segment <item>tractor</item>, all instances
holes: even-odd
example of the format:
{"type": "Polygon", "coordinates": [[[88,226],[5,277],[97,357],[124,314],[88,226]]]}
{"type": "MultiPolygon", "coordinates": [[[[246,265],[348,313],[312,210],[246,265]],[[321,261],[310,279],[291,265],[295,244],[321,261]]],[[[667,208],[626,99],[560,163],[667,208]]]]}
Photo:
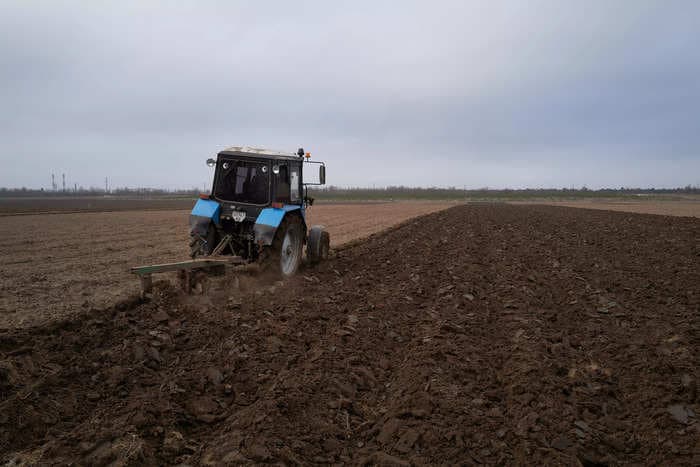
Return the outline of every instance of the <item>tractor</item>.
{"type": "Polygon", "coordinates": [[[300,148],[295,154],[248,147],[230,147],[218,153],[217,159],[207,159],[207,165],[214,168],[214,173],[211,194],[201,194],[190,214],[190,256],[194,259],[219,258],[229,255],[237,257],[247,263],[257,262],[284,276],[291,276],[297,271],[302,261],[305,245],[307,261],[313,264],[327,258],[329,253],[329,235],[323,226],[307,226],[306,211],[314,202],[308,195],[308,186],[313,185],[325,185],[325,163],[310,160],[310,155],[300,148]],[[313,181],[304,181],[304,171],[312,175],[312,168],[319,172],[313,181]]]}

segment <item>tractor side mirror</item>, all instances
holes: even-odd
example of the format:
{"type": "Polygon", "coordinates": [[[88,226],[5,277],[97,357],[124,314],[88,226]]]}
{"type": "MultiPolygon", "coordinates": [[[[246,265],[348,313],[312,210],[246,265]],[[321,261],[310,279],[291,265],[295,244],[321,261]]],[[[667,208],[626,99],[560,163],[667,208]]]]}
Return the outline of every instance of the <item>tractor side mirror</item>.
{"type": "Polygon", "coordinates": [[[326,170],[325,165],[320,165],[319,168],[319,182],[321,185],[325,185],[326,181],[326,170]]]}

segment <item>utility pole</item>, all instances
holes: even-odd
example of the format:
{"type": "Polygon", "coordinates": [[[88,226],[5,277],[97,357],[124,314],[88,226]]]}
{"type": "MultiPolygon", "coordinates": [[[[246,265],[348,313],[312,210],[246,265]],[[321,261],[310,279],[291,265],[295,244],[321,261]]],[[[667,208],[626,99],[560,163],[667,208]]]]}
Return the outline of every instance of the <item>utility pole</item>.
{"type": "Polygon", "coordinates": [[[107,194],[109,192],[108,181],[108,177],[105,177],[105,193],[107,194]]]}
{"type": "Polygon", "coordinates": [[[56,192],[55,191],[57,190],[57,186],[55,180],[55,174],[52,173],[51,175],[52,183],[52,191],[56,192]]]}
{"type": "Polygon", "coordinates": [[[63,184],[62,182],[63,192],[67,191],[66,190],[66,182],[65,173],[62,174],[63,184]]]}

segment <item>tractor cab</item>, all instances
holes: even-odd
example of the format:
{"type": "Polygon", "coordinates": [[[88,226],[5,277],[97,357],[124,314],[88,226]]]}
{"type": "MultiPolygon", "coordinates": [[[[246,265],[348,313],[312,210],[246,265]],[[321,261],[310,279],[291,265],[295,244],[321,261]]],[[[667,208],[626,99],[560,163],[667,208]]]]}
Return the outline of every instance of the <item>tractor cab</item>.
{"type": "Polygon", "coordinates": [[[300,148],[296,153],[287,153],[247,147],[232,147],[219,152],[216,159],[208,159],[207,164],[214,169],[212,189],[211,194],[201,195],[190,215],[191,256],[237,255],[248,261],[259,261],[270,263],[284,275],[291,275],[296,271],[303,255],[303,246],[307,245],[307,257],[312,263],[328,255],[328,235],[321,226],[308,228],[306,221],[306,210],[314,201],[307,196],[307,186],[325,184],[325,163],[310,160],[310,155],[300,148]],[[311,178],[317,170],[318,176],[312,181],[304,180],[304,170],[311,178]]]}

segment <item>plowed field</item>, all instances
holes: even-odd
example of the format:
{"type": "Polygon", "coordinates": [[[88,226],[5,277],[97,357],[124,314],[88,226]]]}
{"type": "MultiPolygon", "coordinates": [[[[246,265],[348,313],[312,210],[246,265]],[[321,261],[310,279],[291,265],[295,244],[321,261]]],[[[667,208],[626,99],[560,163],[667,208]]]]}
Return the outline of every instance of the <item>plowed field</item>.
{"type": "Polygon", "coordinates": [[[591,200],[565,201],[556,201],[544,200],[512,202],[514,204],[544,204],[558,206],[574,207],[588,209],[596,209],[647,214],[652,214],[672,216],[695,217],[700,218],[700,197],[688,195],[682,199],[674,200],[634,200],[597,199],[591,200]]]}
{"type": "MultiPolygon", "coordinates": [[[[108,306],[121,297],[139,290],[138,280],[128,272],[131,266],[188,260],[189,248],[188,211],[175,211],[134,211],[7,216],[0,218],[0,323],[0,329],[21,326],[27,326],[65,317],[80,311],[108,306]]],[[[309,224],[326,224],[331,236],[332,247],[368,235],[410,218],[448,207],[448,203],[409,202],[405,203],[316,205],[309,210],[309,224]]]]}
{"type": "Polygon", "coordinates": [[[396,465],[421,464],[621,465],[628,464],[700,465],[700,401],[697,388],[700,371],[700,220],[540,206],[459,206],[416,219],[339,252],[331,260],[280,284],[250,275],[212,279],[208,295],[184,297],[162,282],[152,301],[127,300],[101,312],[85,313],[68,322],[0,332],[0,460],[63,464],[141,464],[336,463],[396,465]]]}

